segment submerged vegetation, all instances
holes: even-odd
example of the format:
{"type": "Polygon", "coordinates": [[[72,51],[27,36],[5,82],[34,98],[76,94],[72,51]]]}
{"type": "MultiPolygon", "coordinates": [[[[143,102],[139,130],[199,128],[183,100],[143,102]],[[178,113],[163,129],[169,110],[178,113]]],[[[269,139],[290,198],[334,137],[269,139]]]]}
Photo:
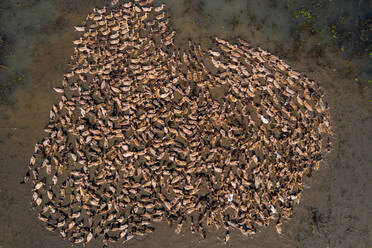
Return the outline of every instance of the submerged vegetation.
{"type": "MultiPolygon", "coordinates": [[[[285,8],[292,13],[293,27],[291,31],[291,36],[295,43],[294,48],[308,49],[308,54],[323,61],[327,55],[327,51],[333,56],[338,53],[338,57],[332,61],[342,59],[348,66],[348,75],[342,74],[352,80],[356,75],[360,74],[356,82],[364,84],[370,80],[372,72],[360,65],[359,61],[371,59],[372,51],[372,16],[368,11],[368,1],[330,1],[321,0],[304,3],[304,1],[296,1],[288,0],[285,8]],[[352,67],[349,62],[354,62],[352,67]],[[328,11],[332,8],[332,12],[328,11]]],[[[338,63],[332,62],[332,67],[336,67],[338,63]]]]}

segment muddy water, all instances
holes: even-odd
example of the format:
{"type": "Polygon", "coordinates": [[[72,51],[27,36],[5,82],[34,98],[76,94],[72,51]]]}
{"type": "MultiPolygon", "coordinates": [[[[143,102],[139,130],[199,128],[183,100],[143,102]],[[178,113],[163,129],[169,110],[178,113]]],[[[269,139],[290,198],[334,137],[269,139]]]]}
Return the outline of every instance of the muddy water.
{"type": "MultiPolygon", "coordinates": [[[[130,247],[278,247],[372,247],[372,237],[372,175],[372,92],[369,50],[362,24],[372,22],[367,16],[371,1],[276,1],[210,0],[206,1],[188,0],[167,0],[167,5],[172,19],[171,23],[178,33],[176,45],[185,46],[188,39],[201,43],[205,47],[213,47],[210,37],[218,36],[228,39],[240,37],[281,57],[297,70],[307,75],[322,86],[330,106],[335,136],[333,143],[333,152],[329,155],[319,171],[305,181],[305,188],[302,201],[296,208],[292,219],[284,224],[282,236],[277,235],[273,227],[260,230],[258,234],[247,238],[236,232],[232,233],[231,242],[225,245],[220,242],[218,232],[212,232],[206,240],[189,233],[185,228],[179,237],[165,224],[159,225],[156,232],[145,237],[135,238],[126,244],[130,247]],[[348,30],[353,30],[352,35],[348,37],[348,30]]],[[[78,37],[72,27],[82,21],[93,7],[107,4],[102,0],[90,1],[52,0],[15,1],[8,0],[0,3],[0,57],[0,93],[0,248],[27,247],[76,247],[69,242],[62,240],[57,233],[46,231],[31,209],[30,200],[30,186],[19,185],[35,143],[44,136],[43,129],[48,121],[50,107],[58,99],[52,88],[61,82],[68,58],[72,53],[72,41],[78,37]]],[[[93,242],[87,247],[99,247],[99,242],[93,242]]],[[[111,247],[123,247],[120,243],[111,247]]]]}

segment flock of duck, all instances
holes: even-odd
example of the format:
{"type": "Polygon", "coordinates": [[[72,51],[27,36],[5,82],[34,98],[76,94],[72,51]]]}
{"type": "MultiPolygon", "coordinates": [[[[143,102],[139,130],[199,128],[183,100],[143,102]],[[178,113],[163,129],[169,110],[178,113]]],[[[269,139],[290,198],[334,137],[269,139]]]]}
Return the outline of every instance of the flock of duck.
{"type": "Polygon", "coordinates": [[[179,235],[186,227],[203,238],[214,228],[223,230],[225,243],[229,240],[230,229],[238,229],[245,235],[255,234],[258,228],[274,223],[278,232],[282,232],[282,221],[291,217],[294,204],[300,202],[303,177],[318,169],[326,151],[330,149],[330,119],[328,109],[318,84],[293,70],[279,58],[242,40],[233,43],[219,38],[214,38],[214,49],[205,50],[190,41],[184,50],[177,49],[174,44],[176,32],[169,27],[169,20],[163,5],[154,8],[152,0],[135,1],[114,7],[95,8],[76,30],[83,33],[81,38],[73,42],[75,46],[70,62],[71,70],[65,75],[61,86],[54,89],[62,95],[50,112],[50,120],[45,129],[47,136],[36,144],[24,182],[32,181],[32,203],[40,219],[48,230],[59,232],[62,237],[76,243],[86,244],[95,238],[103,238],[104,247],[110,242],[127,241],[137,235],[141,236],[154,231],[153,222],[167,221],[179,235]]]}

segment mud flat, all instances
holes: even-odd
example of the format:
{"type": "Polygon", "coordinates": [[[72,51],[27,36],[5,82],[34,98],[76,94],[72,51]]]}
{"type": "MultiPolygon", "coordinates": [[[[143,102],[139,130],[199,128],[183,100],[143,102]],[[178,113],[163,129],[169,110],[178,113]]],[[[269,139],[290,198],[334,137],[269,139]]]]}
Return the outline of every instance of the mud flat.
{"type": "MultiPolygon", "coordinates": [[[[360,65],[359,68],[367,68],[368,57],[352,58],[345,63],[341,48],[323,36],[324,42],[331,45],[314,49],[295,50],[294,54],[284,52],[296,47],[296,42],[290,38],[291,23],[287,18],[293,14],[286,6],[276,5],[274,0],[270,9],[258,4],[250,7],[251,12],[258,11],[254,16],[249,13],[251,24],[248,28],[240,23],[248,21],[240,11],[244,5],[241,1],[219,2],[215,5],[207,2],[204,7],[197,1],[173,1],[168,3],[176,30],[186,38],[190,38],[207,46],[209,38],[217,34],[226,38],[239,36],[280,56],[298,71],[303,73],[321,85],[329,102],[332,124],[335,129],[336,136],[333,142],[333,151],[326,159],[326,163],[320,165],[320,169],[310,179],[305,181],[303,199],[295,209],[293,218],[283,224],[283,236],[278,236],[273,228],[263,229],[254,236],[245,239],[239,232],[232,232],[229,245],[233,247],[295,247],[369,247],[371,243],[371,225],[368,221],[371,217],[371,169],[370,162],[372,116],[371,99],[371,86],[368,80],[368,69],[346,74],[344,65],[360,65]],[[264,30],[274,25],[256,23],[251,21],[259,18],[265,11],[274,16],[279,11],[283,14],[278,17],[277,30],[264,30]],[[309,51],[321,51],[320,57],[314,58],[309,51]],[[288,49],[281,49],[284,42],[288,49]],[[208,17],[201,17],[210,14],[208,25],[208,17]],[[223,26],[222,32],[217,26],[223,26]]],[[[33,150],[34,144],[44,136],[43,130],[49,118],[49,110],[58,97],[52,89],[60,84],[68,58],[72,53],[72,42],[77,36],[73,31],[73,26],[77,25],[96,5],[103,6],[102,2],[76,3],[72,1],[64,1],[57,4],[51,1],[34,1],[26,5],[10,3],[1,10],[2,18],[13,16],[14,20],[0,30],[6,45],[2,50],[2,63],[8,68],[0,72],[3,85],[11,80],[5,88],[0,113],[1,170],[0,175],[0,246],[5,247],[23,247],[27,243],[29,247],[66,247],[72,245],[67,241],[63,241],[58,234],[46,231],[37,218],[30,205],[30,189],[19,184],[33,150]],[[17,35],[10,35],[15,28],[17,35]]],[[[220,241],[212,237],[205,240],[185,232],[178,236],[162,222],[157,228],[156,233],[143,238],[135,238],[126,243],[130,247],[146,247],[150,244],[156,247],[166,247],[172,245],[176,247],[219,247],[224,245],[220,241]]],[[[306,9],[300,6],[294,10],[307,19],[309,15],[306,9]]],[[[324,15],[330,14],[330,5],[321,9],[324,15]]],[[[303,37],[306,41],[316,39],[305,33],[303,37]]],[[[99,247],[97,243],[91,242],[88,247],[99,247]]]]}

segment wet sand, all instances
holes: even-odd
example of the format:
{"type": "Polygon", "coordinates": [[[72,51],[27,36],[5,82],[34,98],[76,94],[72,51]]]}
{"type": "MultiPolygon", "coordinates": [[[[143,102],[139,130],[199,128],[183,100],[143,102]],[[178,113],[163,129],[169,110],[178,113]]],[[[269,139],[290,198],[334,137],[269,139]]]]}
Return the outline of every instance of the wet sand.
{"type": "MultiPolygon", "coordinates": [[[[231,241],[226,246],[216,238],[217,233],[210,233],[206,240],[201,240],[198,236],[190,234],[186,227],[178,237],[165,223],[161,224],[153,234],[140,238],[136,237],[127,243],[127,247],[313,247],[372,247],[372,241],[372,195],[372,152],[372,86],[364,78],[371,77],[367,70],[369,58],[353,58],[346,61],[343,54],[335,53],[337,46],[324,48],[321,58],[308,55],[309,47],[295,54],[287,53],[288,49],[296,43],[290,39],[291,23],[287,23],[287,13],[283,6],[272,6],[269,12],[264,6],[250,6],[250,11],[260,17],[268,12],[275,16],[280,10],[281,15],[277,17],[278,23],[276,28],[268,28],[270,21],[259,31],[259,23],[253,23],[248,27],[241,24],[231,24],[231,20],[235,16],[243,22],[249,14],[240,12],[244,1],[207,1],[204,6],[199,6],[199,1],[167,1],[168,3],[174,26],[179,34],[178,46],[190,37],[208,47],[209,36],[218,35],[225,38],[241,37],[248,40],[255,46],[260,46],[281,57],[298,71],[303,73],[320,84],[324,90],[330,109],[335,136],[333,143],[333,150],[315,174],[304,182],[306,186],[300,205],[296,206],[293,218],[283,225],[283,235],[279,237],[273,226],[259,230],[258,234],[248,238],[244,237],[237,230],[232,233],[231,241]],[[358,65],[358,74],[346,75],[344,64],[358,65]],[[318,61],[327,61],[328,67],[318,61]],[[266,40],[271,31],[271,41],[266,40]],[[283,45],[287,49],[280,49],[283,45]]],[[[24,174],[35,143],[44,136],[43,129],[48,121],[50,108],[58,98],[52,88],[60,84],[68,59],[72,53],[72,41],[79,36],[73,32],[73,27],[83,20],[94,6],[102,6],[105,2],[96,0],[84,3],[80,1],[30,1],[27,6],[19,6],[12,2],[1,9],[1,20],[12,15],[15,19],[8,24],[18,31],[12,34],[9,28],[1,28],[0,33],[8,44],[3,50],[1,61],[8,68],[0,71],[0,85],[10,84],[6,90],[1,89],[3,93],[0,109],[0,248],[24,247],[82,247],[63,240],[57,233],[47,231],[31,209],[31,186],[19,184],[24,174]]],[[[100,247],[99,242],[92,242],[86,247],[100,247]]],[[[110,247],[123,247],[119,242],[110,247]]],[[[311,37],[307,39],[320,39],[321,36],[311,37]]]]}

